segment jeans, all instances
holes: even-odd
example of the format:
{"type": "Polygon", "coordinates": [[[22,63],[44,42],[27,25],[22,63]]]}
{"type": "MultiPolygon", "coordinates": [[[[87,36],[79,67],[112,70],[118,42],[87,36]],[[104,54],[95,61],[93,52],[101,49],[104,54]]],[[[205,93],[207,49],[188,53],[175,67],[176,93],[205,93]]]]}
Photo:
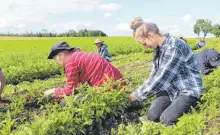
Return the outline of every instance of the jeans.
{"type": "Polygon", "coordinates": [[[158,94],[156,98],[152,103],[149,109],[148,114],[148,120],[159,122],[160,121],[167,125],[171,125],[175,124],[178,120],[178,118],[182,116],[185,113],[189,112],[191,108],[191,106],[194,107],[196,106],[198,99],[195,97],[183,95],[181,95],[175,99],[172,103],[166,91],[163,91],[158,94]]]}

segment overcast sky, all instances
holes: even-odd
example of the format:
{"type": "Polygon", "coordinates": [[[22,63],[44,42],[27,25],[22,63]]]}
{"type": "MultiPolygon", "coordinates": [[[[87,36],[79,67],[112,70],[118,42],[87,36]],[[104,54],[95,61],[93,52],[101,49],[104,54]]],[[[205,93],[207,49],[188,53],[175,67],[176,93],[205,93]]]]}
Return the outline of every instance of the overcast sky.
{"type": "Polygon", "coordinates": [[[86,28],[89,29],[98,29],[104,31],[110,36],[131,36],[131,32],[129,29],[128,24],[134,17],[138,16],[142,17],[146,21],[156,23],[162,32],[169,32],[175,36],[183,35],[185,37],[197,37],[193,32],[193,24],[195,24],[196,20],[200,18],[209,19],[214,23],[220,23],[220,0],[184,0],[180,1],[176,0],[2,0],[0,6],[0,32],[23,32],[32,30],[33,31],[40,31],[43,29],[47,29],[48,31],[61,32],[71,29],[77,30],[86,28]]]}

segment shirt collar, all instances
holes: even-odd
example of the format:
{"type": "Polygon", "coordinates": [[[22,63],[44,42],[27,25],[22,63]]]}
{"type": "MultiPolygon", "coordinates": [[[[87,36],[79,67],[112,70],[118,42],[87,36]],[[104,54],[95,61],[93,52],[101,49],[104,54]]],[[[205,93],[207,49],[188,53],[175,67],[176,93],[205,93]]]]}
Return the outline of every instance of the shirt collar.
{"type": "Polygon", "coordinates": [[[162,51],[168,46],[169,39],[170,41],[170,36],[165,36],[165,39],[163,41],[161,46],[158,46],[158,48],[161,52],[162,51]]]}

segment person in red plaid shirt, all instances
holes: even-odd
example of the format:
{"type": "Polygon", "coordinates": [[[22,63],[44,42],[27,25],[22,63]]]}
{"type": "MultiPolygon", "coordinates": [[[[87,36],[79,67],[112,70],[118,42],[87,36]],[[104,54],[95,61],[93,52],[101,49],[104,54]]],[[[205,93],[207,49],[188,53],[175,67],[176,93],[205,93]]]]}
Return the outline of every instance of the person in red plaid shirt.
{"type": "Polygon", "coordinates": [[[55,88],[45,91],[44,96],[47,97],[51,95],[55,94],[56,98],[59,99],[64,97],[64,95],[68,96],[74,93],[74,88],[78,87],[82,84],[87,83],[91,86],[101,86],[105,83],[110,79],[114,81],[121,81],[121,85],[124,86],[126,85],[125,81],[123,81],[123,77],[119,70],[112,65],[103,58],[99,56],[100,55],[94,53],[80,52],[78,48],[73,48],[69,46],[67,42],[60,42],[55,44],[52,48],[50,53],[48,57],[48,59],[53,59],[57,62],[56,63],[65,68],[65,72],[67,80],[66,83],[66,87],[64,88],[55,88]]]}

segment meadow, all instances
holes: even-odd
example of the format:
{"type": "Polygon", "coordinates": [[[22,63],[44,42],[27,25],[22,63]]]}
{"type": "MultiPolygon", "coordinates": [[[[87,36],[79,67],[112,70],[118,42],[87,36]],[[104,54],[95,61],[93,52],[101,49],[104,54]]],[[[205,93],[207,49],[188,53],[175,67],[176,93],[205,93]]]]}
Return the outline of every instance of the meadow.
{"type": "MultiPolygon", "coordinates": [[[[77,89],[80,93],[65,98],[61,101],[43,99],[43,92],[48,89],[65,86],[65,77],[62,69],[52,60],[48,60],[47,57],[53,44],[60,41],[67,41],[71,46],[80,47],[82,51],[91,52],[96,52],[96,48],[93,44],[94,38],[40,38],[8,37],[0,37],[0,66],[5,74],[7,81],[7,85],[3,92],[3,96],[11,100],[11,104],[0,104],[0,135],[79,135],[83,134],[106,135],[110,134],[129,135],[213,135],[220,134],[220,68],[216,69],[211,75],[203,76],[204,93],[198,105],[192,112],[181,117],[176,125],[168,127],[160,123],[154,123],[149,121],[145,122],[140,122],[138,118],[147,114],[148,107],[154,98],[149,99],[144,102],[143,108],[139,109],[132,109],[128,99],[129,93],[137,88],[149,76],[151,69],[151,61],[153,57],[151,49],[145,49],[130,37],[108,37],[102,38],[108,46],[109,51],[113,58],[112,64],[118,68],[123,74],[128,84],[125,89],[116,91],[112,89],[110,92],[97,95],[97,88],[84,85],[77,89]]],[[[209,49],[214,48],[220,52],[220,38],[209,38],[207,41],[208,45],[201,49],[195,50],[195,44],[198,39],[187,39],[190,46],[196,53],[208,48],[209,49]]],[[[102,90],[109,86],[105,85],[102,90]]]]}

